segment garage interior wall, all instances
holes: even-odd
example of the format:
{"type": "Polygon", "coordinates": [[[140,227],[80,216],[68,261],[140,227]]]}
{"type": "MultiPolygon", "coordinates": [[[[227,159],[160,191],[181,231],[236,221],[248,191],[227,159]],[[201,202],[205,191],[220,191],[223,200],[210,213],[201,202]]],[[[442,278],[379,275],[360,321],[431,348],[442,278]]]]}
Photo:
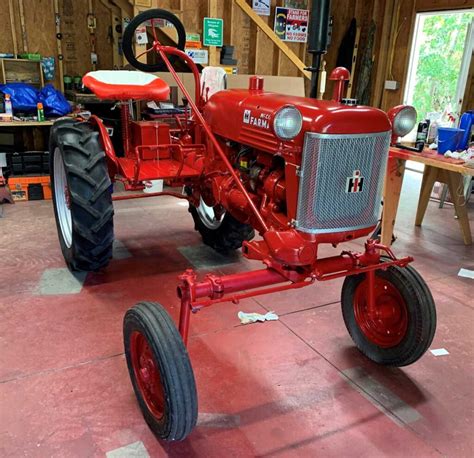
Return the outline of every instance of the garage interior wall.
{"type": "MultiPolygon", "coordinates": [[[[238,60],[239,74],[256,73],[263,75],[297,76],[300,72],[294,65],[270,40],[232,0],[110,0],[57,0],[63,26],[62,44],[64,59],[64,74],[80,76],[91,69],[91,51],[90,34],[87,25],[87,15],[92,12],[97,19],[96,38],[96,52],[98,56],[97,69],[109,69],[121,64],[114,55],[114,48],[117,44],[117,37],[112,26],[119,17],[131,16],[146,8],[140,5],[148,3],[152,6],[171,10],[180,16],[188,32],[202,33],[203,18],[209,15],[209,11],[217,11],[216,16],[224,18],[224,42],[235,46],[235,56],[238,60]]],[[[410,47],[416,12],[466,8],[470,8],[471,0],[332,0],[333,30],[331,45],[325,57],[328,73],[334,68],[340,43],[353,17],[362,28],[359,49],[359,56],[367,40],[367,32],[371,21],[375,21],[376,31],[373,51],[374,65],[371,81],[371,104],[385,109],[401,103],[408,64],[410,47]],[[384,82],[389,77],[401,83],[399,89],[394,91],[384,90],[384,82]]],[[[11,4],[18,52],[39,53],[43,56],[58,56],[58,52],[55,27],[54,0],[7,0],[11,4]]],[[[4,33],[0,35],[0,52],[13,52],[14,42],[10,21],[4,19],[4,33]]],[[[472,62],[464,103],[465,107],[474,106],[474,75],[472,62]]],[[[310,63],[305,44],[286,43],[303,61],[310,63]]],[[[274,15],[261,18],[272,27],[274,15]]],[[[282,4],[283,0],[271,0],[272,8],[282,4]]],[[[325,97],[330,97],[333,88],[329,83],[325,97]]],[[[57,70],[55,84],[59,84],[59,75],[57,70]]],[[[353,84],[357,84],[357,68],[353,84]]]]}

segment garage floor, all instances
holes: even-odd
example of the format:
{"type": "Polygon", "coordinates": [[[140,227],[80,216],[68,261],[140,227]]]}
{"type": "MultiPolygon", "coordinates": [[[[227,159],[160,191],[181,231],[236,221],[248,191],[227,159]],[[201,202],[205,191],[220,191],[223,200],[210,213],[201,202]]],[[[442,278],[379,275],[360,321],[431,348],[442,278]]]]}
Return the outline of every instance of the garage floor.
{"type": "Polygon", "coordinates": [[[178,311],[175,289],[177,275],[193,263],[201,275],[210,270],[228,273],[260,265],[239,258],[220,258],[202,246],[183,203],[167,198],[116,203],[116,256],[107,271],[73,279],[65,269],[59,249],[51,202],[31,202],[6,207],[0,226],[0,456],[59,457],[204,456],[208,457],[247,456],[421,456],[473,457],[473,376],[474,282],[456,275],[461,267],[474,269],[474,248],[464,246],[451,206],[441,210],[431,203],[422,229],[413,227],[416,200],[408,195],[419,191],[420,176],[411,172],[407,175],[396,232],[399,237],[394,249],[399,254],[414,254],[417,266],[432,289],[438,307],[438,329],[431,349],[445,348],[450,355],[436,356],[428,352],[417,364],[401,369],[381,368],[369,362],[354,348],[341,319],[339,301],[341,281],[334,281],[298,291],[243,301],[240,305],[220,304],[193,316],[189,348],[198,385],[200,417],[198,427],[184,443],[162,444],[149,432],[138,409],[127,374],[122,345],[121,320],[127,308],[142,299],[161,301],[176,319],[178,311]],[[239,310],[250,312],[273,310],[281,317],[279,321],[242,326],[236,317],[239,310]]]}

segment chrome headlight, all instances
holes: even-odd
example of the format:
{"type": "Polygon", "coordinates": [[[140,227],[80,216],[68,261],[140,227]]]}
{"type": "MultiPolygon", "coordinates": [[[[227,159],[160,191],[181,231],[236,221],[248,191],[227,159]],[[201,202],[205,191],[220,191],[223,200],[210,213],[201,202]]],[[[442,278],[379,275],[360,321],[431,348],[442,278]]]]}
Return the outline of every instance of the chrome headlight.
{"type": "Polygon", "coordinates": [[[398,137],[402,137],[408,134],[412,130],[416,123],[417,118],[417,114],[416,110],[413,106],[405,105],[400,105],[393,108],[388,111],[388,116],[391,122],[392,126],[393,133],[398,137]]]}
{"type": "Polygon", "coordinates": [[[303,119],[301,114],[299,110],[292,106],[286,106],[279,110],[276,115],[273,122],[273,128],[275,133],[280,139],[285,140],[290,140],[296,137],[300,132],[302,127],[303,119]]]}

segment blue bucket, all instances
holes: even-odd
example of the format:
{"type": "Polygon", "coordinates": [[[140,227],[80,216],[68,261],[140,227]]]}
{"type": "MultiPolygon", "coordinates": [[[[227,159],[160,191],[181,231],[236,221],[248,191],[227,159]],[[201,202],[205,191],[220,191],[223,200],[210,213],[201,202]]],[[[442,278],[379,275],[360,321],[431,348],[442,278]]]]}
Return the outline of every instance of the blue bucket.
{"type": "Polygon", "coordinates": [[[443,154],[449,150],[454,152],[462,139],[464,133],[464,129],[455,128],[439,127],[438,130],[438,153],[443,154]]]}

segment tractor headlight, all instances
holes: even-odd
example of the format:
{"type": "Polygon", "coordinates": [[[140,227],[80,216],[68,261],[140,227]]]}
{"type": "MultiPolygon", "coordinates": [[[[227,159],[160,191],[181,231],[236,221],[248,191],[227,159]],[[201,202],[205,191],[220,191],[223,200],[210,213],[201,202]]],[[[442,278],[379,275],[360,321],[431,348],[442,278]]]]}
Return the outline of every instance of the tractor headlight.
{"type": "Polygon", "coordinates": [[[299,110],[292,106],[286,106],[279,110],[274,119],[273,126],[274,132],[280,139],[285,140],[290,140],[297,136],[300,132],[302,127],[303,119],[301,114],[299,110]]]}
{"type": "Polygon", "coordinates": [[[402,137],[408,134],[412,130],[416,123],[417,118],[417,114],[416,110],[413,106],[405,105],[400,105],[390,109],[387,113],[392,125],[392,129],[393,133],[398,137],[402,137]]]}

